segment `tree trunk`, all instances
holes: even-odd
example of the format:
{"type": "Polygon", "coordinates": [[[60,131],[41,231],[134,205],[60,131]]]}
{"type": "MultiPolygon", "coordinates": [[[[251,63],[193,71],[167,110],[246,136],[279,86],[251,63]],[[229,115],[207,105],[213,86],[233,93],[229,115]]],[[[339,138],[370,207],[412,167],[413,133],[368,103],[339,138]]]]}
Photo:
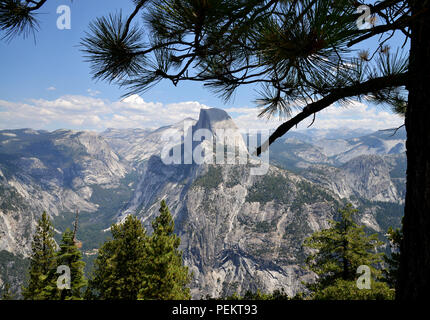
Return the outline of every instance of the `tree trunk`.
{"type": "Polygon", "coordinates": [[[403,222],[404,239],[401,245],[401,254],[399,278],[396,298],[401,300],[412,299],[424,299],[430,291],[430,149],[430,21],[429,0],[409,0],[412,11],[412,15],[424,12],[411,26],[410,70],[411,74],[408,86],[409,94],[409,100],[405,122],[407,133],[407,176],[405,214],[403,222]]]}

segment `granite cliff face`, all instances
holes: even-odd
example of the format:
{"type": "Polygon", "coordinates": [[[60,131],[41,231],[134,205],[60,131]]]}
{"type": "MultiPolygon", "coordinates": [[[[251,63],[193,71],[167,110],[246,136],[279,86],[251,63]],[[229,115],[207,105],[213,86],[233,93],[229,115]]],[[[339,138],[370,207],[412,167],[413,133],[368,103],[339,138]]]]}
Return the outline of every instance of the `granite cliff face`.
{"type": "Polygon", "coordinates": [[[313,182],[330,190],[342,198],[350,199],[353,198],[362,198],[372,201],[391,202],[400,204],[404,204],[405,188],[405,178],[394,178],[391,172],[403,159],[404,155],[392,156],[362,155],[351,160],[342,165],[338,168],[325,165],[315,165],[307,168],[303,175],[313,182]]]}
{"type": "Polygon", "coordinates": [[[406,133],[404,129],[398,131],[392,130],[384,130],[369,134],[364,134],[358,137],[345,139],[327,139],[320,136],[314,137],[310,136],[289,138],[276,142],[271,149],[271,162],[285,169],[293,171],[319,185],[329,189],[340,197],[351,200],[358,198],[380,202],[388,202],[400,204],[404,204],[406,177],[406,158],[405,149],[406,133]]]}
{"type": "Polygon", "coordinates": [[[109,188],[117,186],[126,173],[126,169],[104,139],[95,133],[60,130],[51,133],[24,129],[0,131],[0,250],[27,255],[30,249],[30,235],[34,232],[35,222],[43,211],[47,211],[52,218],[76,210],[84,211],[89,213],[98,211],[98,205],[90,201],[93,191],[91,186],[95,185],[109,188]]]}
{"type": "Polygon", "coordinates": [[[126,214],[134,214],[140,217],[150,231],[150,223],[158,212],[160,200],[165,198],[176,222],[176,231],[182,239],[181,248],[184,252],[185,262],[195,274],[192,291],[195,298],[208,294],[212,296],[257,289],[270,291],[283,287],[288,293],[294,294],[301,286],[299,281],[312,277],[299,267],[303,263],[304,253],[301,245],[305,236],[314,231],[327,227],[327,220],[332,218],[341,201],[335,195],[316,186],[303,178],[272,166],[265,176],[254,176],[250,174],[250,165],[164,165],[160,159],[154,156],[148,161],[142,181],[136,189],[136,195],[131,204],[118,219],[122,220],[126,214]]]}
{"type": "MultiPolygon", "coordinates": [[[[306,252],[302,246],[303,239],[312,232],[328,227],[328,220],[335,216],[344,198],[362,204],[355,199],[365,199],[370,202],[383,201],[401,203],[401,195],[393,184],[389,168],[395,166],[392,162],[380,160],[379,156],[373,156],[354,159],[340,167],[328,166],[318,173],[318,165],[309,166],[308,175],[294,173],[271,166],[266,175],[258,176],[250,174],[251,167],[257,165],[251,161],[245,165],[240,165],[237,151],[236,164],[224,165],[211,164],[165,165],[158,155],[154,154],[142,165],[143,172],[133,196],[126,209],[117,217],[121,221],[128,213],[140,216],[149,230],[152,219],[158,214],[159,202],[165,198],[176,220],[176,232],[181,236],[185,262],[195,274],[192,289],[194,298],[207,295],[215,296],[258,289],[268,291],[283,287],[291,296],[301,289],[301,282],[313,276],[302,269],[306,252]]],[[[231,135],[239,135],[237,128],[229,116],[221,110],[203,110],[192,130],[209,129],[217,139],[216,129],[231,130],[231,135]]],[[[378,232],[384,232],[375,215],[381,209],[375,204],[368,204],[360,218],[367,227],[378,232]]],[[[204,151],[215,151],[218,141],[223,144],[222,140],[196,142],[192,144],[194,150],[200,145],[204,151]]],[[[309,157],[309,149],[303,147],[303,156],[309,163],[318,163],[315,156],[309,157]]],[[[330,159],[315,146],[307,145],[325,160],[330,159]]],[[[184,150],[183,142],[187,140],[186,135],[181,141],[182,145],[178,150],[184,150]]],[[[242,139],[238,149],[245,147],[242,139]]]]}
{"type": "Polygon", "coordinates": [[[196,119],[188,118],[169,126],[162,127],[156,130],[152,131],[141,129],[124,129],[126,130],[109,129],[101,133],[101,136],[107,140],[115,152],[120,156],[123,161],[135,166],[140,163],[149,159],[152,155],[157,154],[158,156],[166,143],[175,144],[181,142],[181,137],[184,136],[184,131],[196,123],[196,119]]]}
{"type": "MultiPolygon", "coordinates": [[[[52,132],[27,130],[0,130],[0,251],[24,257],[29,254],[31,237],[36,221],[45,209],[53,218],[59,233],[71,224],[74,210],[79,209],[81,213],[78,237],[82,240],[84,253],[91,252],[105,239],[110,225],[123,219],[130,214],[137,215],[150,231],[152,219],[158,214],[160,200],[165,199],[175,219],[176,231],[180,238],[185,262],[194,274],[192,286],[193,298],[199,298],[207,294],[214,296],[259,289],[265,291],[283,288],[292,296],[301,288],[300,282],[314,277],[301,267],[306,254],[302,246],[303,239],[311,233],[326,227],[344,201],[351,201],[363,209],[360,219],[368,228],[383,233],[387,226],[383,223],[389,215],[384,203],[401,207],[404,197],[404,156],[401,149],[380,149],[372,155],[361,155],[346,161],[342,154],[367,143],[369,138],[352,143],[347,138],[342,145],[352,147],[342,150],[339,140],[328,147],[330,142],[316,144],[312,138],[299,140],[300,134],[273,148],[277,155],[272,163],[282,167],[270,165],[266,175],[253,175],[251,169],[261,166],[261,162],[250,156],[234,122],[225,111],[217,109],[202,109],[198,120],[188,119],[153,131],[138,129],[121,130],[109,129],[101,134],[60,130],[52,132]],[[218,164],[214,161],[166,164],[161,155],[166,144],[182,151],[181,160],[186,156],[186,145],[190,140],[192,155],[201,154],[202,158],[216,160],[212,151],[221,150],[233,152],[234,164],[218,164]],[[200,137],[194,140],[188,136],[191,129],[193,133],[201,129],[212,134],[215,140],[200,137]],[[221,132],[228,132],[229,141],[221,132]]],[[[394,226],[401,217],[393,216],[389,221],[394,226]]],[[[10,256],[2,263],[12,263],[10,256]]],[[[0,272],[0,279],[6,275],[0,272]]]]}

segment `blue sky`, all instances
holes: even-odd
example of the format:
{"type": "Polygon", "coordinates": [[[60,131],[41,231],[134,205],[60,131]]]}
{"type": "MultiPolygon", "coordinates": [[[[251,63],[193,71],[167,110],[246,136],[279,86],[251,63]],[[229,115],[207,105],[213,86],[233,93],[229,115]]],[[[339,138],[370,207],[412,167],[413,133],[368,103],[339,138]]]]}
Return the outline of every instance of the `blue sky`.
{"type": "MultiPolygon", "coordinates": [[[[175,87],[170,82],[162,82],[144,94],[132,97],[125,101],[120,101],[121,96],[126,92],[113,84],[92,80],[90,73],[89,64],[84,62],[78,45],[93,18],[121,10],[127,15],[133,8],[131,0],[77,0],[72,2],[68,0],[48,0],[39,15],[40,30],[36,35],[36,44],[32,38],[16,38],[9,43],[0,40],[0,129],[30,127],[36,129],[56,130],[60,128],[101,131],[108,127],[156,127],[178,121],[188,116],[197,117],[200,107],[214,107],[223,108],[229,112],[241,129],[274,127],[281,123],[276,119],[268,122],[263,119],[257,119],[258,110],[253,102],[257,96],[253,88],[240,89],[233,100],[227,103],[203,87],[201,83],[184,82],[175,87]],[[56,27],[58,15],[56,11],[59,5],[68,5],[71,9],[71,30],[60,30],[56,27]]],[[[384,129],[401,125],[403,120],[386,110],[356,102],[348,108],[331,107],[317,118],[315,128],[336,128],[340,127],[384,129]]],[[[378,39],[367,42],[369,47],[375,47],[378,39]]],[[[394,39],[395,44],[402,40],[394,39]]]]}

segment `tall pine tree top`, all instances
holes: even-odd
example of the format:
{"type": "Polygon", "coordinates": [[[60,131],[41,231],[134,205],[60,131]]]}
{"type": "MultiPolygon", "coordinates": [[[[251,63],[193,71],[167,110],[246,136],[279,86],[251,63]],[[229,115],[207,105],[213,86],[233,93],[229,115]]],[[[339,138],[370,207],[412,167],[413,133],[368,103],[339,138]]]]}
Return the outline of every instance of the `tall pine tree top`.
{"type": "Polygon", "coordinates": [[[123,223],[112,225],[111,230],[113,239],[108,241],[100,248],[97,259],[95,261],[93,274],[89,282],[89,286],[86,294],[89,299],[115,299],[136,300],[143,283],[143,275],[145,271],[146,255],[146,246],[147,238],[146,231],[139,219],[132,215],[128,215],[123,223]]]}
{"type": "Polygon", "coordinates": [[[5,283],[3,287],[1,298],[0,300],[15,300],[15,298],[11,291],[11,288],[9,283],[5,283]]]}
{"type": "Polygon", "coordinates": [[[70,268],[71,288],[60,290],[57,286],[57,280],[60,274],[57,274],[52,284],[52,295],[51,299],[70,300],[81,300],[83,295],[82,289],[86,286],[87,282],[84,276],[84,270],[85,264],[82,260],[82,255],[79,249],[78,249],[74,240],[73,232],[68,227],[63,234],[60,245],[60,249],[56,254],[56,268],[63,265],[70,268]]]}
{"type": "Polygon", "coordinates": [[[160,215],[153,220],[152,225],[154,231],[154,235],[160,236],[165,235],[169,235],[167,236],[173,235],[174,229],[174,222],[166,203],[164,199],[161,202],[159,211],[160,215]]]}
{"type": "Polygon", "coordinates": [[[330,228],[315,233],[305,240],[304,246],[313,249],[313,253],[309,255],[306,261],[307,267],[318,275],[318,282],[307,287],[312,290],[317,290],[333,284],[338,280],[353,281],[357,278],[357,268],[361,265],[367,265],[371,269],[372,275],[377,279],[380,275],[380,271],[375,268],[376,264],[382,261],[381,257],[382,253],[376,253],[376,249],[383,244],[378,239],[376,234],[368,236],[364,230],[364,226],[360,226],[354,221],[354,217],[358,211],[349,204],[344,208],[340,210],[340,218],[338,221],[330,220],[330,228]]]}
{"type": "Polygon", "coordinates": [[[53,237],[53,226],[46,212],[43,212],[42,217],[39,219],[33,239],[32,244],[32,252],[30,258],[30,264],[28,286],[23,289],[23,295],[25,299],[34,300],[46,299],[47,298],[44,292],[45,287],[52,281],[52,276],[53,272],[56,267],[55,260],[55,251],[57,246],[53,237]]]}
{"type": "Polygon", "coordinates": [[[179,300],[190,299],[190,290],[188,287],[191,277],[188,272],[188,268],[182,265],[182,253],[178,249],[180,243],[180,239],[174,232],[174,222],[169,210],[164,200],[161,200],[160,214],[152,223],[153,229],[153,233],[149,239],[146,250],[147,251],[146,270],[142,289],[139,295],[139,299],[168,300],[179,300]]]}

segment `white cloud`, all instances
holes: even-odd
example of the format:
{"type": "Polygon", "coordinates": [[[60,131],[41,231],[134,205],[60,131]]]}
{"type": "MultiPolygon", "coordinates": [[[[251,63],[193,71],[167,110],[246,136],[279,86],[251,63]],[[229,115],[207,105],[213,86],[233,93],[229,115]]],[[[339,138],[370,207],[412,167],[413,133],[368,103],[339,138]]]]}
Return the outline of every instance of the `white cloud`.
{"type": "Polygon", "coordinates": [[[54,91],[57,89],[53,86],[48,87],[46,90],[49,91],[54,91]]]}
{"type": "MultiPolygon", "coordinates": [[[[311,128],[322,129],[346,128],[351,129],[364,129],[377,130],[398,127],[404,123],[403,118],[384,109],[366,105],[366,104],[355,101],[345,106],[333,105],[316,114],[316,119],[311,128]]],[[[259,108],[231,108],[226,110],[236,115],[234,119],[237,124],[242,130],[251,129],[275,129],[287,119],[281,120],[275,117],[269,120],[265,118],[258,118],[259,108]]],[[[313,117],[311,116],[298,125],[298,129],[305,129],[311,124],[313,117]]],[[[297,112],[292,113],[297,115],[297,112]]]]}
{"type": "Polygon", "coordinates": [[[130,104],[134,104],[138,105],[145,104],[145,102],[139,95],[135,94],[133,95],[132,95],[123,99],[122,102],[124,102],[130,104]]]}
{"type": "MultiPolygon", "coordinates": [[[[146,102],[139,95],[134,95],[120,101],[112,102],[108,100],[89,96],[65,95],[53,100],[37,99],[32,99],[26,102],[13,102],[0,100],[0,128],[7,129],[30,127],[36,129],[54,130],[60,128],[101,131],[109,127],[118,128],[156,128],[177,122],[189,117],[197,119],[201,108],[209,107],[196,101],[192,101],[164,104],[157,102],[146,102]]],[[[358,128],[376,130],[397,127],[403,124],[402,118],[385,110],[371,107],[359,102],[353,102],[347,107],[332,106],[317,114],[313,128],[325,129],[346,127],[352,129],[358,128]]],[[[253,130],[275,129],[286,120],[258,118],[259,109],[255,107],[236,107],[224,109],[231,115],[235,122],[242,131],[253,130]]],[[[297,129],[306,129],[312,120],[311,116],[299,125],[297,129]]]]}
{"type": "Polygon", "coordinates": [[[209,108],[204,105],[194,101],[166,104],[144,101],[140,96],[132,96],[121,101],[112,102],[104,99],[87,96],[65,95],[53,100],[37,99],[32,99],[26,102],[13,102],[0,100],[0,128],[7,129],[30,127],[36,129],[54,130],[60,128],[101,131],[109,127],[120,128],[156,128],[177,122],[189,117],[197,119],[201,108],[209,108]]]}
{"type": "Polygon", "coordinates": [[[355,129],[359,128],[377,130],[397,127],[404,124],[404,118],[385,109],[380,107],[369,106],[363,103],[357,101],[353,101],[346,106],[332,106],[324,110],[317,116],[316,127],[324,129],[344,127],[355,129]]]}
{"type": "Polygon", "coordinates": [[[101,92],[97,90],[94,90],[89,88],[88,90],[87,88],[87,91],[90,96],[94,97],[100,94],[101,92]]]}

